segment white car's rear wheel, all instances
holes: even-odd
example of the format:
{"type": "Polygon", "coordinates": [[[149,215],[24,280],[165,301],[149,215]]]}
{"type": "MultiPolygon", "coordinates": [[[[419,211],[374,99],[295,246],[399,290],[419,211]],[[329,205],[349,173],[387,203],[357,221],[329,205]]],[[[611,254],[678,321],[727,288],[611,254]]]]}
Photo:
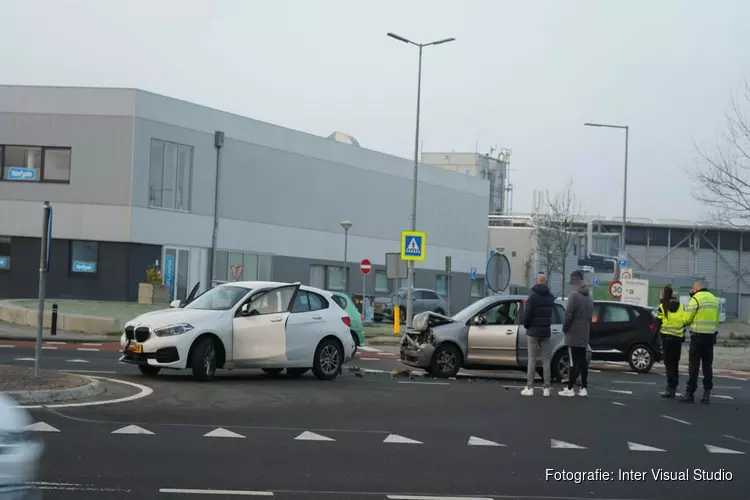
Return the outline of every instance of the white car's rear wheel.
{"type": "Polygon", "coordinates": [[[331,338],[327,338],[320,342],[316,350],[314,360],[313,372],[318,379],[323,380],[331,380],[337,377],[341,369],[343,358],[343,350],[339,342],[331,338]]]}

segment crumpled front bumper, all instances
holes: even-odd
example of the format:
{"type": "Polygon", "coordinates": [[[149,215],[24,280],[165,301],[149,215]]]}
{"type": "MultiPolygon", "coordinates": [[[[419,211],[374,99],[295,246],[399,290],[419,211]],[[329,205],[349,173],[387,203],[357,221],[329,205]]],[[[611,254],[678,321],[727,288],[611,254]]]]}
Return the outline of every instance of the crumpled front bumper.
{"type": "Polygon", "coordinates": [[[436,347],[432,344],[428,342],[418,342],[419,336],[416,332],[407,332],[403,337],[400,347],[400,361],[409,366],[421,368],[428,368],[431,364],[436,347]]]}

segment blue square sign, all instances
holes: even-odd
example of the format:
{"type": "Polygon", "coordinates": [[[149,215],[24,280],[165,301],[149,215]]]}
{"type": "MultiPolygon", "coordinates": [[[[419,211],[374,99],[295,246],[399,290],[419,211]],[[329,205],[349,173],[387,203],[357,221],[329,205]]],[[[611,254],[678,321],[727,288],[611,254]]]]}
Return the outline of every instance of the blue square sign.
{"type": "Polygon", "coordinates": [[[417,231],[403,231],[401,235],[401,260],[424,261],[425,259],[426,233],[417,231]]]}
{"type": "Polygon", "coordinates": [[[472,280],[477,278],[477,269],[476,267],[472,267],[470,271],[470,277],[472,280]]]}

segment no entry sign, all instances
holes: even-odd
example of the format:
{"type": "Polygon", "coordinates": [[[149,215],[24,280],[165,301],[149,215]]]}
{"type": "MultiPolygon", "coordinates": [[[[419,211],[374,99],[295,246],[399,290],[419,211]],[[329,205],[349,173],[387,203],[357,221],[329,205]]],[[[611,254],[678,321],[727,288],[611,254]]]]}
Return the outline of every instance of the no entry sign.
{"type": "Polygon", "coordinates": [[[609,292],[612,297],[616,299],[620,299],[622,296],[622,289],[623,291],[622,283],[619,281],[613,281],[612,283],[611,281],[609,288],[609,292]]]}
{"type": "Polygon", "coordinates": [[[371,270],[371,263],[369,259],[363,259],[360,263],[360,271],[365,275],[369,274],[371,270]]]}

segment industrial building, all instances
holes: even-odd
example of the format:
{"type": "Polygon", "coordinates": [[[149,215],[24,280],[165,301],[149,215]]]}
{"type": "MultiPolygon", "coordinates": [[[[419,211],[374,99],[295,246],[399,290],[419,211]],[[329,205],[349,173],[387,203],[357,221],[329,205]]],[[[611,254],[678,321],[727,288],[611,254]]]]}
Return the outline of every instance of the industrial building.
{"type": "MultiPolygon", "coordinates": [[[[354,139],[337,132],[328,137],[316,136],[136,89],[0,86],[0,298],[36,297],[43,201],[51,201],[54,215],[47,293],[50,297],[136,301],[139,282],[144,282],[147,266],[158,264],[174,298],[183,298],[197,281],[204,290],[209,281],[268,279],[302,283],[333,290],[344,289],[347,274],[343,263],[346,242],[350,293],[362,293],[362,278],[357,264],[367,257],[375,269],[367,280],[367,294],[387,294],[402,285],[385,277],[385,253],[399,252],[400,232],[410,226],[412,161],[365,149],[354,139]],[[213,275],[209,276],[215,217],[218,224],[213,275]],[[346,234],[339,223],[349,219],[353,224],[346,234]]],[[[452,257],[451,309],[459,309],[483,294],[482,276],[470,281],[471,268],[485,269],[487,241],[488,180],[421,164],[419,175],[417,228],[427,233],[425,260],[416,264],[416,286],[446,292],[445,257],[452,257]]]]}

